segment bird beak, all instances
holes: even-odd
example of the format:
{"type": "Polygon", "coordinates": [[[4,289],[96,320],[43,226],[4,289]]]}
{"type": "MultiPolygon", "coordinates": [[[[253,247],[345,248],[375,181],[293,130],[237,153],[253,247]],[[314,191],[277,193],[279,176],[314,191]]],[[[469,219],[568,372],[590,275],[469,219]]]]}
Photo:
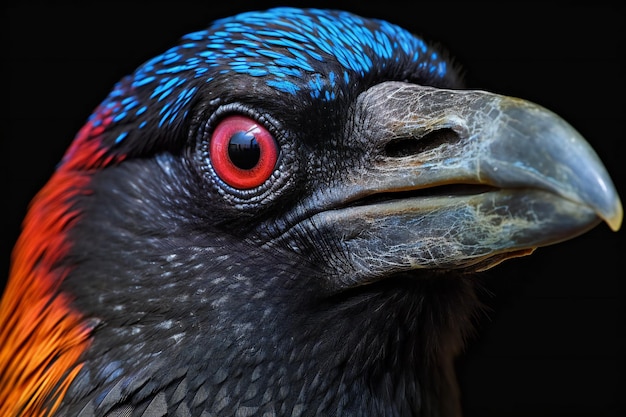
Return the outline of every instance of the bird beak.
{"type": "Polygon", "coordinates": [[[350,253],[353,265],[365,275],[384,276],[390,272],[424,268],[467,268],[473,270],[487,269],[507,258],[528,254],[538,247],[552,244],[578,236],[604,220],[614,232],[620,228],[623,215],[622,205],[610,177],[596,153],[578,132],[561,118],[548,110],[530,102],[481,91],[445,90],[398,82],[387,82],[375,86],[360,95],[354,117],[367,121],[367,128],[354,133],[368,150],[366,167],[346,174],[346,179],[335,194],[348,195],[349,202],[341,207],[319,213],[311,218],[317,228],[331,227],[341,231],[345,253],[350,253]]]}

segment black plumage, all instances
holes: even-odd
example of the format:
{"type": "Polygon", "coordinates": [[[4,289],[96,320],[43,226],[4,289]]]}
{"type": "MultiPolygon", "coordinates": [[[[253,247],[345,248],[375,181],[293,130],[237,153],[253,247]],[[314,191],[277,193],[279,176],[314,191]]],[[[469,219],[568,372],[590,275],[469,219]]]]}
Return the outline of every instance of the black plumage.
{"type": "MultiPolygon", "coordinates": [[[[171,213],[171,211],[164,210],[168,207],[161,207],[159,210],[157,204],[163,204],[163,200],[159,197],[158,201],[155,201],[153,205],[148,205],[150,210],[154,210],[154,212],[150,211],[147,218],[158,219],[164,212],[171,213]]],[[[363,294],[355,294],[355,300],[359,299],[359,297],[367,297],[371,295],[373,300],[377,299],[374,295],[380,290],[387,289],[385,288],[380,288],[386,286],[381,284],[377,285],[367,289],[363,290],[363,294]],[[372,292],[370,295],[370,291],[372,292]]],[[[241,328],[245,328],[247,326],[243,325],[250,320],[250,315],[256,316],[256,312],[252,311],[250,312],[242,311],[235,315],[236,312],[228,316],[234,317],[238,317],[241,322],[241,328]]],[[[419,310],[417,306],[408,306],[407,309],[409,311],[400,311],[399,314],[404,317],[414,317],[415,310],[419,310]]],[[[150,178],[150,181],[146,181],[145,187],[148,189],[152,189],[153,185],[158,186],[161,182],[156,180],[156,178],[150,178]],[[152,184],[151,181],[155,181],[156,184],[152,184]]],[[[267,268],[274,267],[273,263],[264,258],[265,259],[259,259],[259,262],[254,262],[255,265],[268,265],[267,268]]],[[[450,284],[450,290],[455,294],[458,290],[457,286],[459,285],[463,286],[467,284],[464,280],[463,283],[454,282],[450,284]]],[[[411,386],[409,382],[404,383],[399,385],[399,390],[402,391],[406,390],[411,391],[411,386]]],[[[120,210],[120,207],[117,203],[115,206],[111,206],[106,212],[108,217],[111,213],[115,213],[115,210],[120,210]]],[[[294,287],[300,289],[299,293],[305,294],[307,290],[311,290],[311,287],[298,288],[298,284],[303,285],[302,283],[296,283],[294,287]]],[[[102,227],[107,228],[102,225],[107,225],[106,218],[104,222],[94,222],[94,224],[97,224],[97,227],[102,227]]],[[[441,304],[435,303],[436,306],[441,306],[443,311],[451,311],[445,307],[445,303],[441,304]]],[[[289,263],[285,264],[283,259],[278,255],[280,259],[280,264],[285,265],[285,269],[288,269],[289,263]]],[[[231,256],[228,262],[230,264],[232,261],[232,257],[236,257],[240,255],[236,251],[231,256]]],[[[247,300],[245,288],[241,291],[244,291],[240,294],[247,300]]],[[[294,317],[298,317],[294,314],[284,319],[294,320],[294,317]]],[[[115,179],[115,177],[120,178],[119,174],[113,174],[113,171],[111,171],[112,178],[115,179]]],[[[402,292],[403,295],[410,294],[410,288],[402,292]]],[[[173,371],[171,374],[173,378],[176,378],[179,374],[173,371]]],[[[124,190],[124,184],[119,184],[119,190],[124,190]]],[[[448,285],[446,285],[442,288],[436,288],[437,291],[448,288],[448,285]]],[[[109,188],[107,183],[107,187],[102,187],[102,191],[105,192],[109,188]]],[[[102,182],[105,183],[109,180],[103,176],[102,182]]],[[[345,308],[351,307],[358,308],[358,303],[355,303],[355,306],[349,306],[345,308]]],[[[163,166],[167,165],[167,161],[160,161],[163,165],[163,166]]],[[[301,319],[306,320],[311,316],[307,315],[301,319]]],[[[258,287],[254,287],[253,290],[258,293],[258,287]]],[[[300,265],[299,267],[306,271],[307,269],[300,265]]],[[[101,230],[96,229],[95,231],[96,233],[101,232],[101,230]]],[[[229,242],[223,241],[225,247],[229,242]]],[[[241,255],[247,255],[249,254],[245,251],[241,255]]],[[[124,269],[124,265],[121,263],[120,268],[124,269]]],[[[372,338],[375,338],[376,334],[371,334],[372,338]]],[[[158,265],[151,264],[155,269],[158,265]]],[[[288,311],[281,310],[285,315],[288,311]]],[[[271,281],[268,281],[267,285],[271,285],[271,281]]],[[[454,298],[449,299],[447,297],[446,300],[454,300],[454,298]]],[[[89,235],[94,232],[89,230],[89,235]]],[[[248,269],[243,268],[244,273],[248,269]]],[[[280,372],[279,375],[275,378],[280,378],[280,372]]],[[[132,192],[137,192],[137,190],[132,190],[132,192]]],[[[181,201],[176,201],[177,205],[181,201]]],[[[107,230],[102,230],[102,232],[107,232],[107,230]]],[[[136,250],[140,253],[140,248],[136,250]]],[[[154,286],[159,286],[156,282],[154,286]]],[[[281,336],[280,340],[285,340],[281,336]]],[[[297,370],[293,373],[297,375],[297,370]]],[[[164,225],[167,225],[167,222],[164,222],[164,225]]],[[[173,167],[174,170],[179,168],[173,167]]],[[[259,271],[255,270],[255,274],[259,271]]],[[[460,303],[452,303],[456,305],[460,303]]],[[[169,372],[170,368],[166,368],[169,372]]],[[[119,169],[124,170],[124,167],[119,169]]],[[[363,340],[368,340],[367,337],[363,340]]],[[[207,352],[202,352],[203,355],[207,352]]],[[[167,205],[167,199],[165,199],[166,203],[167,205]]],[[[250,259],[246,262],[252,261],[250,259]]],[[[134,253],[132,250],[129,252],[134,253]]],[[[141,195],[147,195],[142,193],[141,195]]],[[[226,302],[226,299],[222,300],[226,302]]],[[[158,319],[157,322],[161,322],[158,319]]],[[[226,304],[229,305],[234,305],[232,304],[226,304]]],[[[415,325],[418,326],[417,322],[415,325]]],[[[129,170],[125,172],[130,172],[129,170]]],[[[450,295],[449,293],[445,295],[450,295]]],[[[402,337],[401,335],[397,337],[402,337]]],[[[157,364],[152,366],[157,366],[157,364]]],[[[101,277],[104,279],[105,277],[101,277]]],[[[105,211],[102,212],[105,213],[105,211]]],[[[243,261],[240,262],[243,263],[243,261]]],[[[263,269],[263,267],[260,268],[263,269]]],[[[312,269],[315,270],[315,268],[312,269]]]]}

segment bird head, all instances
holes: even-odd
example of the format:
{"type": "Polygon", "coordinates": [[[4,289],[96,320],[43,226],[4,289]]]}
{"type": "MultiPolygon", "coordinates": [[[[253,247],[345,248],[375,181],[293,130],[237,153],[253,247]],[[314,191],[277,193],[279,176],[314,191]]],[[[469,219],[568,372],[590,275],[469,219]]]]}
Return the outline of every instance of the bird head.
{"type": "Polygon", "coordinates": [[[335,10],[277,8],[245,13],[213,22],[207,29],[185,35],[176,46],[150,60],[117,83],[77,135],[49,182],[33,201],[15,249],[10,281],[0,308],[3,384],[20,389],[0,392],[7,410],[56,411],[72,415],[162,415],[166,413],[226,415],[376,415],[426,415],[459,410],[452,365],[478,307],[475,275],[504,261],[577,236],[605,221],[615,231],[622,225],[622,206],[610,178],[594,150],[571,125],[539,104],[464,87],[458,70],[445,53],[394,24],[335,10]]]}

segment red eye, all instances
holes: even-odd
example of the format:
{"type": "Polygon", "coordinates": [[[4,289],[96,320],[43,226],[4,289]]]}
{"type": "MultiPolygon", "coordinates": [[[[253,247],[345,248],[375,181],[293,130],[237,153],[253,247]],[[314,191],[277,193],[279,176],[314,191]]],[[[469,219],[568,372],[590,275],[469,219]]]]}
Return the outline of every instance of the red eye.
{"type": "Polygon", "coordinates": [[[210,144],[210,155],[213,167],[218,176],[226,183],[234,188],[243,189],[253,188],[261,185],[273,174],[278,157],[278,145],[268,130],[252,119],[238,115],[228,117],[221,121],[213,132],[210,144]]]}

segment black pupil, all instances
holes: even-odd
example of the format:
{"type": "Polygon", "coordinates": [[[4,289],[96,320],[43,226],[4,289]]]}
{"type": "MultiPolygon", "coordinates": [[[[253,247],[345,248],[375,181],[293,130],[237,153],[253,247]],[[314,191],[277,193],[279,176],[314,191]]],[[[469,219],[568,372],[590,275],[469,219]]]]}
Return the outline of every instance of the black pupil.
{"type": "Polygon", "coordinates": [[[260,157],[260,147],[254,135],[248,132],[241,131],[234,134],[229,141],[228,150],[230,159],[236,167],[247,170],[255,167],[259,161],[260,157]]]}

